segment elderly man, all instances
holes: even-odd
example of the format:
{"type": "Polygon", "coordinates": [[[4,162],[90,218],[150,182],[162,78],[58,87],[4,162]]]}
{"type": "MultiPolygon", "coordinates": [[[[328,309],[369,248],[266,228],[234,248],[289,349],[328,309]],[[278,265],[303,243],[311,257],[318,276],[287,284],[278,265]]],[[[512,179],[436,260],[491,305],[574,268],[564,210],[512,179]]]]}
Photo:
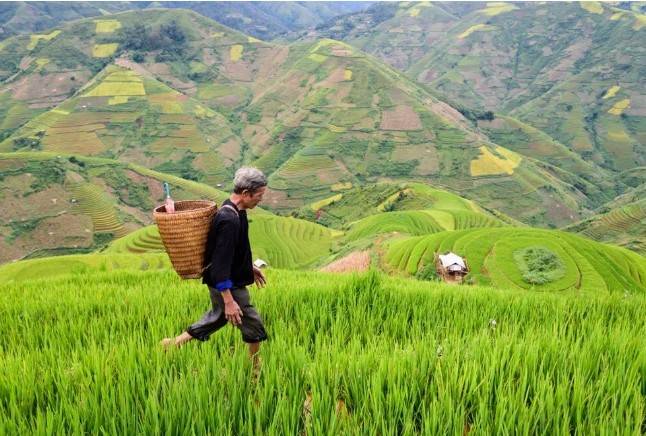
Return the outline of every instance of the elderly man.
{"type": "Polygon", "coordinates": [[[193,324],[182,334],[174,338],[165,338],[161,343],[166,348],[173,345],[179,346],[193,339],[204,341],[208,339],[210,335],[230,322],[241,330],[243,342],[248,343],[250,356],[256,366],[258,363],[257,353],[261,344],[267,337],[261,317],[251,303],[249,293],[246,286],[255,282],[259,287],[265,286],[266,280],[261,270],[253,266],[248,231],[247,209],[252,209],[261,201],[267,186],[266,176],[257,168],[242,167],[234,175],[234,189],[229,199],[224,201],[212,222],[207,240],[204,265],[203,281],[209,288],[212,307],[200,320],[193,324]]]}

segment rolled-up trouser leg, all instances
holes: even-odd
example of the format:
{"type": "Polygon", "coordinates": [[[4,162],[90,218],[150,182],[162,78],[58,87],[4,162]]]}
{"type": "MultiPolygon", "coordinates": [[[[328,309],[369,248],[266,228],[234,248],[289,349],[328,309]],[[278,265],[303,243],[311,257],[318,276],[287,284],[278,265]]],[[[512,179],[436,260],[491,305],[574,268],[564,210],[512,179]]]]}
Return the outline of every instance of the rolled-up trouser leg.
{"type": "MultiPolygon", "coordinates": [[[[238,287],[231,289],[232,297],[238,304],[243,314],[241,319],[242,323],[237,326],[241,331],[243,341],[249,343],[255,343],[267,340],[267,334],[262,319],[251,302],[249,292],[246,287],[238,287]]],[[[224,302],[221,293],[215,288],[209,287],[210,294],[212,305],[212,309],[205,313],[201,319],[187,328],[187,332],[194,338],[205,342],[210,336],[210,335],[228,323],[224,311],[224,302]]]]}
{"type": "Polygon", "coordinates": [[[222,302],[222,298],[217,289],[209,287],[212,306],[211,310],[207,311],[200,320],[189,326],[186,331],[194,338],[205,342],[210,336],[213,333],[224,326],[227,322],[224,311],[224,305],[222,302]]]}

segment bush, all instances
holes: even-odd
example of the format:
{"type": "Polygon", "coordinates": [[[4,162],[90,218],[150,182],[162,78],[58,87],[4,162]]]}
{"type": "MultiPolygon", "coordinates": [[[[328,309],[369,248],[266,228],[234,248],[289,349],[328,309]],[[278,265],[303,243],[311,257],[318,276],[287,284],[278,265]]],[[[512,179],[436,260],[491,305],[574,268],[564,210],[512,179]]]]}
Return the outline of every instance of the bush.
{"type": "Polygon", "coordinates": [[[540,285],[552,282],[562,277],[565,273],[565,267],[561,259],[554,253],[548,249],[543,247],[529,247],[514,252],[514,259],[526,282],[531,284],[540,285]]]}
{"type": "Polygon", "coordinates": [[[422,268],[418,269],[417,273],[415,274],[415,278],[419,280],[432,281],[441,281],[438,275],[434,263],[427,263],[422,268]]]}

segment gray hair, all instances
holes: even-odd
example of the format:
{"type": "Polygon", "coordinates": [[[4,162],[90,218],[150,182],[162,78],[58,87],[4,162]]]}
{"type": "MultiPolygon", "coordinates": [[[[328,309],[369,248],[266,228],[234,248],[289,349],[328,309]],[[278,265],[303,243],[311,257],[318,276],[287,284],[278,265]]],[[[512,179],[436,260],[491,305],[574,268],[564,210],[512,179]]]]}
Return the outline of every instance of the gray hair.
{"type": "Polygon", "coordinates": [[[250,167],[242,167],[236,171],[234,178],[234,193],[239,194],[246,190],[253,193],[262,187],[267,186],[267,179],[263,172],[256,168],[250,167]]]}

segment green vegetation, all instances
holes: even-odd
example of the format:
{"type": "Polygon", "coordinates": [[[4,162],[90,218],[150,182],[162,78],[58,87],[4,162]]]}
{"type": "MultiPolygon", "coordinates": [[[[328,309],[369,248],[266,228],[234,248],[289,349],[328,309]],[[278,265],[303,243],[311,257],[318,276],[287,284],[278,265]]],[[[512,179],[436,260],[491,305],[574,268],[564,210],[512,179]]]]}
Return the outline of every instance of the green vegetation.
{"type": "Polygon", "coordinates": [[[646,261],[642,256],[621,248],[600,244],[572,234],[562,232],[527,228],[498,228],[451,231],[387,242],[384,260],[385,267],[414,276],[424,265],[433,262],[435,253],[454,252],[466,258],[469,268],[467,283],[488,284],[505,289],[530,289],[538,291],[566,291],[570,293],[643,293],[646,289],[646,261]],[[526,250],[541,246],[541,250],[526,250]]]}
{"type": "Polygon", "coordinates": [[[514,252],[514,257],[517,266],[523,275],[523,279],[530,284],[540,285],[554,281],[562,277],[565,273],[565,269],[563,263],[556,254],[544,247],[528,247],[514,252]]]}
{"type": "Polygon", "coordinates": [[[76,273],[61,279],[0,284],[0,305],[4,346],[12,352],[1,354],[0,389],[7,394],[0,406],[0,424],[10,433],[96,433],[108,428],[115,433],[205,432],[218,427],[222,434],[271,434],[462,433],[465,428],[491,435],[501,428],[527,433],[572,431],[577,432],[640,433],[645,411],[641,369],[646,365],[644,312],[646,305],[643,295],[582,297],[456,287],[383,277],[373,273],[357,276],[268,271],[268,288],[252,291],[254,303],[264,317],[271,339],[262,347],[262,369],[255,383],[245,347],[236,329],[226,327],[205,344],[192,343],[167,355],[159,349],[158,339],[179,332],[209,307],[207,289],[196,281],[181,281],[170,271],[88,273],[79,266],[76,273]],[[213,403],[221,407],[187,409],[191,406],[213,403]]]}

